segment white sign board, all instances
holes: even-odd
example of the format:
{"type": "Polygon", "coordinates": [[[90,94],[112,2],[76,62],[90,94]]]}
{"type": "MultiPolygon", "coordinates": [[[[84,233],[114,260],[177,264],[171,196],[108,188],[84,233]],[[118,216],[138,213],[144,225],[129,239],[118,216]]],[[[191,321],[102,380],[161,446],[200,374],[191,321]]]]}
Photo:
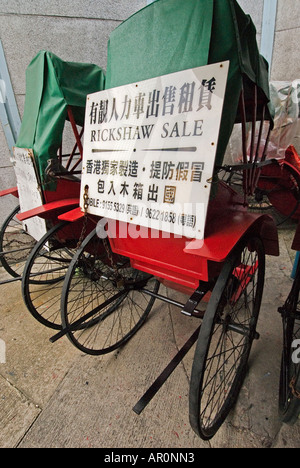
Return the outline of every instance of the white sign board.
{"type": "MultiPolygon", "coordinates": [[[[41,193],[39,189],[39,185],[35,169],[33,151],[28,149],[13,147],[13,155],[11,159],[15,171],[17,182],[21,212],[24,212],[40,206],[43,204],[41,193]]],[[[37,242],[47,231],[45,220],[36,216],[23,222],[24,230],[33,237],[37,242]]]]}
{"type": "Polygon", "coordinates": [[[83,208],[84,187],[88,186],[89,205],[88,212],[99,216],[193,238],[203,239],[207,209],[209,198],[227,78],[229,62],[225,62],[179,72],[140,82],[102,91],[88,96],[86,106],[84,152],[81,191],[81,208],[83,208]]]}

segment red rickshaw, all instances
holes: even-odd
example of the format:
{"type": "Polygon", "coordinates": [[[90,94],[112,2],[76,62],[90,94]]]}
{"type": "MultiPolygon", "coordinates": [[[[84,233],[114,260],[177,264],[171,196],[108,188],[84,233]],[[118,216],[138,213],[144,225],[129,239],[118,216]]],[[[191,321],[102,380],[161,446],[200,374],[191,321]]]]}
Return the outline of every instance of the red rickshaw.
{"type": "MultiPolygon", "coordinates": [[[[193,68],[230,62],[213,176],[203,182],[210,185],[210,196],[203,239],[172,235],[166,236],[158,229],[157,236],[147,237],[146,226],[139,226],[139,237],[120,236],[131,223],[117,220],[114,236],[109,220],[107,235],[99,239],[99,226],[86,237],[78,248],[69,266],[64,283],[61,298],[62,329],[52,339],[53,343],[65,334],[80,351],[94,355],[101,355],[115,350],[131,338],[146,320],[155,300],[160,300],[178,307],[184,315],[195,317],[197,324],[189,340],[136,405],[133,411],[140,413],[190,349],[196,343],[190,386],[190,423],[195,432],[205,440],[214,436],[236,401],[245,376],[252,342],[260,336],[256,329],[264,285],[265,255],[279,255],[277,229],[272,218],[264,214],[254,214],[248,210],[248,198],[254,195],[261,172],[270,162],[267,158],[268,139],[272,126],[272,119],[268,107],[268,69],[256,46],[255,29],[249,17],[243,13],[235,0],[208,0],[158,0],[140,11],[119,26],[112,34],[109,41],[105,91],[133,83],[138,87],[142,81],[193,68]],[[235,123],[239,124],[241,134],[242,160],[239,164],[223,165],[223,157],[235,123]],[[158,293],[160,284],[187,294],[186,302],[182,303],[158,293]],[[237,192],[226,182],[232,173],[241,175],[242,183],[237,192]],[[250,126],[250,144],[245,140],[250,126]]],[[[91,206],[98,203],[91,196],[89,184],[82,184],[81,197],[86,197],[80,207],[58,217],[71,222],[92,216],[91,206]]],[[[97,160],[106,161],[104,141],[95,150],[104,153],[97,160]]],[[[93,157],[86,153],[83,176],[92,168],[86,162],[93,157]]],[[[133,145],[130,162],[139,157],[133,145]]],[[[178,161],[173,147],[172,161],[178,161]]],[[[98,189],[100,194],[104,186],[100,183],[98,189]]],[[[103,117],[102,124],[108,123],[103,117]]]]}

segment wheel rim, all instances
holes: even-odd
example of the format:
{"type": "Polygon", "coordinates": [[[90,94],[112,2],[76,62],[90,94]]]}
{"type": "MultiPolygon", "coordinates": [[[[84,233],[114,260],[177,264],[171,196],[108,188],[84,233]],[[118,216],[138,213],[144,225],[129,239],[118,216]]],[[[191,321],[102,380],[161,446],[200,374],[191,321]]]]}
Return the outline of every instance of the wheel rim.
{"type": "MultiPolygon", "coordinates": [[[[300,393],[300,373],[299,354],[293,346],[293,342],[300,339],[300,327],[299,302],[297,307],[287,308],[283,314],[283,348],[280,377],[279,400],[279,413],[283,422],[292,424],[297,420],[300,409],[300,399],[295,395],[300,393]],[[294,358],[292,354],[296,351],[294,358]]],[[[299,291],[297,291],[297,296],[298,298],[299,291]]]]}
{"type": "Polygon", "coordinates": [[[62,328],[60,312],[60,301],[63,282],[68,268],[76,250],[77,238],[69,239],[62,245],[58,238],[60,231],[63,230],[67,223],[62,223],[53,227],[46,236],[43,237],[32,252],[25,267],[22,282],[22,290],[25,303],[31,314],[41,323],[49,328],[58,330],[62,328]]]}
{"type": "Polygon", "coordinates": [[[21,276],[27,259],[29,254],[32,250],[37,241],[24,231],[22,223],[15,216],[20,212],[20,208],[18,205],[12,212],[2,226],[0,237],[0,262],[5,269],[11,276],[16,277],[21,276]]]}
{"type": "Polygon", "coordinates": [[[130,339],[144,322],[150,311],[155,299],[143,293],[142,288],[147,285],[147,289],[157,292],[159,283],[149,275],[134,269],[130,266],[128,259],[119,257],[116,261],[118,272],[112,267],[102,242],[94,235],[76,254],[71,264],[63,287],[61,311],[63,327],[69,330],[67,334],[72,343],[83,352],[95,355],[106,354],[116,349],[130,339]],[[121,282],[117,275],[123,276],[121,282]]]}

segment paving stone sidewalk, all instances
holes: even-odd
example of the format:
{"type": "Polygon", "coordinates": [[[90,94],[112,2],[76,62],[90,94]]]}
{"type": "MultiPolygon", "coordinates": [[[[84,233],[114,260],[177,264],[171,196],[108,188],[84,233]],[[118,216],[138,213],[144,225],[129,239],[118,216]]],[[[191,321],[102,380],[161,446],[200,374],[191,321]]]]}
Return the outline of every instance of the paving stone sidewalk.
{"type": "MultiPolygon", "coordinates": [[[[193,319],[186,318],[174,307],[157,302],[144,326],[125,347],[105,357],[95,357],[83,355],[65,338],[52,345],[48,340],[54,333],[35,321],[28,313],[23,301],[19,282],[1,286],[0,305],[1,314],[0,337],[6,344],[6,362],[0,365],[0,447],[5,448],[74,448],[191,448],[300,448],[300,422],[291,427],[280,423],[277,415],[279,374],[282,342],[281,319],[276,309],[283,303],[291,285],[290,275],[295,253],[290,250],[293,229],[281,228],[280,233],[281,256],[277,258],[268,257],[265,287],[258,330],[261,336],[259,341],[255,342],[249,364],[249,371],[236,406],[216,436],[209,442],[201,441],[190,428],[188,414],[189,377],[193,358],[193,348],[187,355],[163,387],[139,417],[131,409],[189,336],[194,328],[193,319]]],[[[179,294],[167,291],[173,298],[179,294]]],[[[8,277],[2,270],[0,278],[8,277]]]]}

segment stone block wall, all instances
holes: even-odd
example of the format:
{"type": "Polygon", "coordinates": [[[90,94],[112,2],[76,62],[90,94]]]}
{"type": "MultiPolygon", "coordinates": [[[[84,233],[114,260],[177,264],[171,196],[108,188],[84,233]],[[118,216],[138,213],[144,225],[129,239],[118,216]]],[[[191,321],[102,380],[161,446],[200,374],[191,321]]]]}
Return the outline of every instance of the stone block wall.
{"type": "MultiPolygon", "coordinates": [[[[94,63],[106,69],[107,53],[107,42],[111,31],[132,14],[146,5],[146,0],[53,0],[49,1],[41,0],[0,0],[0,35],[12,84],[21,118],[23,114],[25,98],[25,71],[30,62],[40,50],[49,50],[64,60],[68,61],[94,63]]],[[[2,127],[0,124],[0,190],[7,188],[15,184],[14,172],[10,162],[10,154],[2,127]]],[[[11,196],[0,199],[0,224],[8,214],[16,201],[11,196]]]]}
{"type": "MultiPolygon", "coordinates": [[[[47,0],[0,0],[0,38],[2,42],[10,75],[21,117],[23,113],[25,94],[25,75],[26,67],[39,50],[44,49],[49,50],[65,60],[71,61],[95,63],[106,69],[106,60],[107,40],[112,30],[116,28],[120,22],[147,4],[147,0],[47,0]]],[[[288,81],[300,78],[300,69],[298,51],[300,40],[300,0],[278,0],[278,9],[274,47],[273,62],[271,70],[271,80],[288,81]]],[[[0,124],[0,190],[15,183],[14,176],[9,159],[9,153],[3,130],[0,124]]],[[[258,43],[260,43],[263,18],[263,0],[238,0],[245,12],[250,14],[256,26],[258,35],[258,43]]],[[[12,204],[7,198],[0,200],[0,221],[9,210],[12,204]]]]}

